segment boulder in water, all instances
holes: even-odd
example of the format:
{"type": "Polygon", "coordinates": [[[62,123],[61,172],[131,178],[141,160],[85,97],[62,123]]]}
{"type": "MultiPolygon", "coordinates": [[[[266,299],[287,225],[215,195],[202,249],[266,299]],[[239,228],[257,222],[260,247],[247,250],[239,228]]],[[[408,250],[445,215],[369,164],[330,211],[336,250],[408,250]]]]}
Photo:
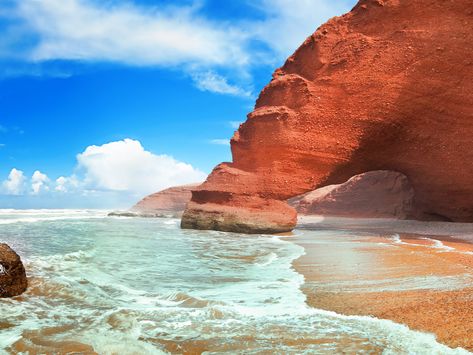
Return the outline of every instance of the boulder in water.
{"type": "Polygon", "coordinates": [[[27,281],[25,269],[19,255],[6,244],[0,243],[0,298],[4,298],[18,296],[27,290],[27,281]]]}

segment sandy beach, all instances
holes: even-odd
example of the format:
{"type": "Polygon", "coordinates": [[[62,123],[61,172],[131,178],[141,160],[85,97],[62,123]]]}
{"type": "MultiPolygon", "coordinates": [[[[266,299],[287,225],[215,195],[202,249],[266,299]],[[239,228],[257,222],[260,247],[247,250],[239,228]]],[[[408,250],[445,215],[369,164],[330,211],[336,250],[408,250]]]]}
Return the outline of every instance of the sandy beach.
{"type": "Polygon", "coordinates": [[[473,350],[473,243],[473,225],[438,222],[424,222],[381,219],[357,219],[326,217],[300,217],[298,226],[299,232],[293,240],[305,248],[306,254],[294,262],[294,268],[305,276],[303,290],[307,297],[307,303],[313,307],[348,315],[368,315],[408,325],[411,329],[434,333],[439,341],[449,346],[473,350]],[[303,230],[318,231],[319,238],[303,230]]]}

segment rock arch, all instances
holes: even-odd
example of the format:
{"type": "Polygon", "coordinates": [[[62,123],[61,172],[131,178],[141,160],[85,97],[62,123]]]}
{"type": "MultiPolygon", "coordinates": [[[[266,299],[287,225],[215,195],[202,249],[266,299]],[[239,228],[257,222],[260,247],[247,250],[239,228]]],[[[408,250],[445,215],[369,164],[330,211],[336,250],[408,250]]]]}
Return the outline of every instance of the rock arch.
{"type": "Polygon", "coordinates": [[[289,198],[325,185],[342,183],[355,175],[372,170],[392,170],[406,174],[416,191],[415,202],[416,217],[421,219],[439,216],[454,221],[473,221],[473,58],[473,11],[470,0],[445,1],[427,0],[362,0],[349,14],[331,20],[319,28],[274,74],[272,80],[259,96],[254,110],[231,139],[233,163],[223,163],[216,167],[204,184],[195,190],[182,220],[183,228],[212,229],[251,233],[289,231],[296,225],[296,212],[283,201],[289,198]]]}

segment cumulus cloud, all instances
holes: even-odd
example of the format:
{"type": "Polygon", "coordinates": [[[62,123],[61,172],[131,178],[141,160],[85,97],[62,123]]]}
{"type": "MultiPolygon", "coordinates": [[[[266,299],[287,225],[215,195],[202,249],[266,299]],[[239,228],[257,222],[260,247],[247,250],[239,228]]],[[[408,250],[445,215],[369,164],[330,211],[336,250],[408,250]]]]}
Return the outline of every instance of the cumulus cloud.
{"type": "Polygon", "coordinates": [[[3,187],[4,193],[8,195],[20,195],[24,192],[26,179],[24,175],[23,171],[13,168],[10,172],[8,178],[4,181],[2,185],[3,187]]]}
{"type": "Polygon", "coordinates": [[[48,185],[50,181],[46,174],[41,173],[38,169],[33,174],[31,180],[31,185],[32,193],[33,195],[37,195],[41,193],[42,192],[49,191],[49,187],[48,185]]]}
{"type": "Polygon", "coordinates": [[[27,179],[23,171],[13,168],[10,172],[7,179],[2,183],[3,189],[3,193],[9,195],[22,195],[28,193],[27,184],[31,184],[31,189],[29,193],[33,195],[37,195],[43,192],[49,191],[49,186],[50,181],[46,174],[44,174],[38,170],[33,173],[31,179],[27,179]]]}
{"type": "Polygon", "coordinates": [[[105,199],[99,205],[107,205],[107,198],[113,198],[108,202],[112,204],[120,196],[119,200],[133,203],[140,197],[173,186],[203,181],[208,175],[189,164],[179,161],[168,155],[157,155],[144,149],[140,141],[129,139],[98,145],[92,145],[88,147],[81,153],[77,155],[76,173],[69,176],[61,176],[53,181],[45,174],[38,170],[34,172],[30,179],[26,178],[22,170],[12,169],[8,177],[2,184],[2,193],[8,195],[47,195],[49,199],[55,196],[61,196],[84,202],[93,199],[105,199]]]}
{"type": "Polygon", "coordinates": [[[55,183],[56,183],[54,190],[58,192],[65,193],[75,191],[79,188],[81,184],[77,177],[73,175],[69,177],[60,176],[60,177],[56,179],[55,183]]]}
{"type": "Polygon", "coordinates": [[[179,161],[167,155],[157,155],[145,150],[139,141],[130,139],[108,143],[100,146],[88,146],[83,153],[77,156],[79,168],[84,171],[85,177],[84,183],[87,188],[117,191],[125,191],[144,194],[158,191],[168,187],[202,181],[207,175],[188,164],[179,161]]]}

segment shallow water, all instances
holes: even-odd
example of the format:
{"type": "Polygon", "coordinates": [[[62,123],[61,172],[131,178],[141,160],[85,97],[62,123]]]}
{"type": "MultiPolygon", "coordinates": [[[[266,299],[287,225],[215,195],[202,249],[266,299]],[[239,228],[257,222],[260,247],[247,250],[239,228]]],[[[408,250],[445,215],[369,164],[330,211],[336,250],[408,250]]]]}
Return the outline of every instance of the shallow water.
{"type": "Polygon", "coordinates": [[[466,255],[470,256],[473,252],[457,249],[459,243],[453,243],[455,248],[438,240],[421,236],[402,237],[398,234],[356,232],[344,230],[337,231],[320,229],[315,231],[298,231],[297,236],[291,239],[311,252],[297,261],[298,270],[309,276],[303,288],[312,289],[316,292],[357,292],[414,291],[418,290],[445,291],[462,289],[468,287],[473,287],[473,270],[461,263],[453,263],[438,257],[445,253],[452,254],[453,259],[466,255]]]}
{"type": "Polygon", "coordinates": [[[101,354],[151,354],[170,353],[287,354],[379,353],[392,354],[458,354],[467,352],[460,349],[453,350],[436,342],[434,335],[412,331],[402,325],[370,317],[344,316],[331,312],[308,308],[300,288],[305,279],[292,268],[292,261],[303,255],[304,249],[288,240],[269,236],[250,236],[226,233],[181,230],[177,219],[138,219],[106,217],[102,211],[25,211],[3,210],[0,214],[0,242],[6,242],[23,257],[30,281],[30,289],[25,295],[13,300],[0,300],[0,353],[61,353],[68,349],[86,353],[94,351],[101,354]]]}

